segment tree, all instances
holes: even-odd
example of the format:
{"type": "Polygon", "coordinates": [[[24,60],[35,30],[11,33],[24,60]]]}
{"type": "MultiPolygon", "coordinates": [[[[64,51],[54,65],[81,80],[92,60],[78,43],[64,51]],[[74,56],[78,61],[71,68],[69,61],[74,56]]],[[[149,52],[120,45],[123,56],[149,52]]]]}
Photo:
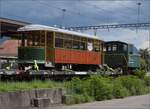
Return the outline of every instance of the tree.
{"type": "MultiPolygon", "coordinates": [[[[146,65],[145,71],[146,70],[150,70],[150,51],[147,47],[146,49],[140,49],[140,53],[141,57],[143,60],[142,61],[145,61],[146,65]]],[[[145,62],[141,62],[143,63],[145,62]]]]}

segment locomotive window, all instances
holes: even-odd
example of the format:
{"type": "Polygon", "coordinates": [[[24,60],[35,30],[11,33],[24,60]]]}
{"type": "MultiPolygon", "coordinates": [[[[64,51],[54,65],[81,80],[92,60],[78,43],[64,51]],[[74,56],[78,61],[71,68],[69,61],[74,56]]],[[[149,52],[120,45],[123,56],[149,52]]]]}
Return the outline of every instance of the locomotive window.
{"type": "Polygon", "coordinates": [[[55,47],[58,47],[63,48],[63,39],[56,38],[55,41],[55,47]]]}
{"type": "Polygon", "coordinates": [[[127,51],[127,45],[124,44],[123,46],[123,50],[126,51],[127,51]]]}
{"type": "Polygon", "coordinates": [[[111,51],[111,45],[108,45],[107,47],[107,51],[111,51]]]}
{"type": "Polygon", "coordinates": [[[112,51],[117,51],[117,45],[113,45],[112,47],[112,51]]]}

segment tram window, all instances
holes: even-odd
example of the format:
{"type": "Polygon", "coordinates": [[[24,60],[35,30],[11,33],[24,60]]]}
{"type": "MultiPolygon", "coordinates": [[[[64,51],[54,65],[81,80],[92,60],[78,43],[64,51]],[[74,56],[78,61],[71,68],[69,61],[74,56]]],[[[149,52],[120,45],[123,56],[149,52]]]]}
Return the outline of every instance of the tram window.
{"type": "Polygon", "coordinates": [[[86,50],[86,44],[83,42],[81,42],[80,45],[80,49],[82,50],[86,50]]]}
{"type": "Polygon", "coordinates": [[[65,38],[64,43],[64,48],[66,48],[71,49],[72,47],[72,41],[70,40],[66,40],[65,38]]]}
{"type": "Polygon", "coordinates": [[[103,52],[106,52],[106,47],[103,47],[103,52]]]}
{"type": "Polygon", "coordinates": [[[63,48],[63,39],[56,38],[55,41],[55,47],[58,47],[63,48]]]}
{"type": "Polygon", "coordinates": [[[44,36],[41,36],[41,44],[39,45],[44,46],[45,40],[44,36]]]}
{"type": "Polygon", "coordinates": [[[94,51],[99,52],[100,50],[100,42],[97,40],[95,40],[94,43],[94,51]]]}
{"type": "Polygon", "coordinates": [[[80,41],[80,37],[76,36],[73,36],[73,40],[80,41]]]}
{"type": "Polygon", "coordinates": [[[32,46],[33,44],[32,37],[33,36],[29,35],[27,41],[27,46],[32,46]]]}
{"type": "Polygon", "coordinates": [[[82,43],[83,42],[86,42],[88,40],[85,38],[81,38],[82,43]]]}
{"type": "Polygon", "coordinates": [[[75,49],[79,49],[80,42],[78,41],[73,41],[73,47],[71,48],[75,49]]]}
{"type": "Polygon", "coordinates": [[[99,50],[100,52],[100,48],[99,44],[95,44],[94,47],[94,51],[98,52],[99,50]]]}
{"type": "Polygon", "coordinates": [[[103,45],[100,41],[99,46],[100,47],[99,50],[102,51],[103,45]]]}
{"type": "Polygon", "coordinates": [[[65,39],[72,40],[72,35],[64,34],[63,37],[65,39]]]}
{"type": "Polygon", "coordinates": [[[95,46],[94,49],[94,51],[99,52],[100,50],[99,46],[95,46]]]}
{"type": "Polygon", "coordinates": [[[117,45],[113,45],[112,47],[112,51],[117,51],[117,45]]]}
{"type": "Polygon", "coordinates": [[[54,34],[56,35],[56,38],[63,38],[63,34],[59,33],[54,34]]]}
{"type": "Polygon", "coordinates": [[[33,39],[33,46],[39,46],[39,41],[38,36],[35,36],[34,34],[33,39]]]}

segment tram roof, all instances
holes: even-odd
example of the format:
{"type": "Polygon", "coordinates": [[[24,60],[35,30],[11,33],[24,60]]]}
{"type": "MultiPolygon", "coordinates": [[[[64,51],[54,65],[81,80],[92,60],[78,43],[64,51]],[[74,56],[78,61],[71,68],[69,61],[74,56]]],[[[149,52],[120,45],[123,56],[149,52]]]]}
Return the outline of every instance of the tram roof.
{"type": "Polygon", "coordinates": [[[54,27],[42,25],[32,24],[31,25],[27,25],[18,29],[18,31],[23,31],[21,32],[26,31],[36,31],[40,30],[51,31],[58,32],[66,34],[70,34],[82,37],[85,37],[95,39],[102,40],[100,37],[92,35],[81,33],[73,31],[71,31],[67,30],[54,27]]]}

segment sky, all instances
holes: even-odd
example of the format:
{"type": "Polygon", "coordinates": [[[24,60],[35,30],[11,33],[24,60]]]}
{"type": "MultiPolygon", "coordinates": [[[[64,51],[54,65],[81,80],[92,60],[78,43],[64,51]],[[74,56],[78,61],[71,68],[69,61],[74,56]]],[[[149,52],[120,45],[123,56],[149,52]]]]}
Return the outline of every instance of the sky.
{"type": "MultiPolygon", "coordinates": [[[[140,23],[150,23],[150,0],[0,0],[0,17],[4,17],[28,22],[35,24],[41,24],[51,26],[62,26],[66,27],[73,26],[86,26],[91,25],[112,24],[118,24],[135,23],[139,22],[140,23]],[[141,3],[139,10],[139,18],[138,15],[138,7],[137,3],[141,3]],[[65,12],[62,11],[64,8],[65,12]]],[[[137,32],[135,28],[120,28],[116,29],[112,29],[106,30],[108,29],[98,30],[97,32],[97,36],[101,37],[104,41],[117,40],[124,41],[128,43],[132,43],[138,48],[147,48],[149,44],[148,40],[149,40],[150,35],[149,30],[148,28],[139,28],[137,32]]],[[[84,31],[85,33],[90,34],[94,34],[93,30],[88,30],[90,31],[84,31]]]]}

